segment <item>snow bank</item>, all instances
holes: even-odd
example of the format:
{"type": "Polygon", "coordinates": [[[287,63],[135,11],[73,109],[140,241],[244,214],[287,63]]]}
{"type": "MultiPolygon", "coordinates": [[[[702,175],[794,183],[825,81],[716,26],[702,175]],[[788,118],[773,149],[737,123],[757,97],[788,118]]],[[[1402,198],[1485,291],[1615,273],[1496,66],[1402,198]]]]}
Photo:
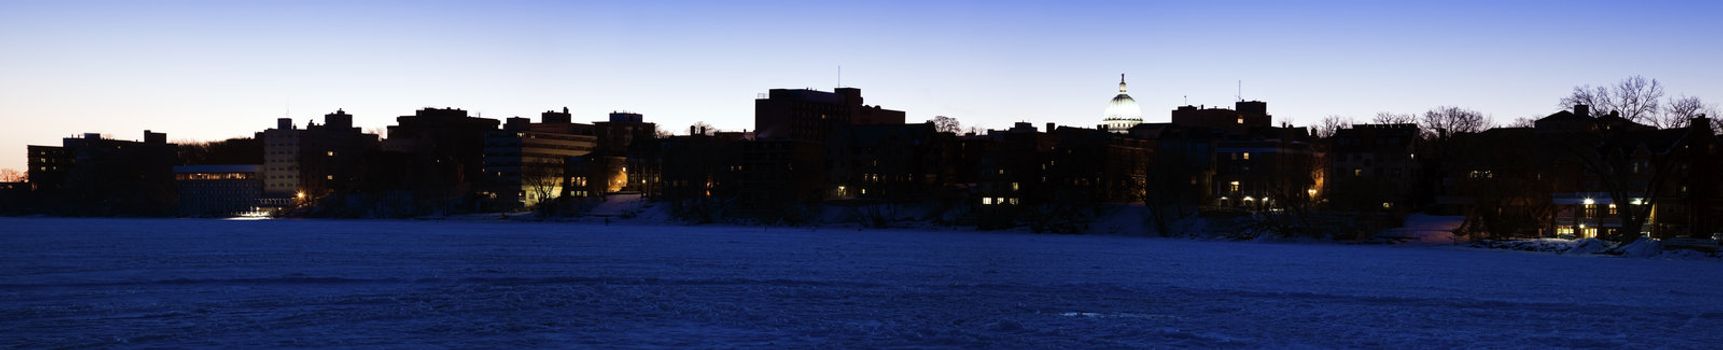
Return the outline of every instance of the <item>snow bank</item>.
{"type": "Polygon", "coordinates": [[[1573,246],[1562,254],[1571,255],[1587,255],[1600,253],[1606,251],[1610,247],[1608,243],[1598,239],[1592,238],[1587,238],[1574,241],[1573,246]]]}
{"type": "Polygon", "coordinates": [[[1556,253],[1564,253],[1574,248],[1579,242],[1575,240],[1554,238],[1543,238],[1539,239],[1513,240],[1484,240],[1473,242],[1471,246],[1479,248],[1556,253]]]}
{"type": "Polygon", "coordinates": [[[1662,252],[1662,246],[1659,241],[1651,239],[1639,239],[1620,248],[1621,255],[1625,257],[1637,257],[1641,258],[1657,256],[1662,252]]]}
{"type": "Polygon", "coordinates": [[[1087,233],[1123,235],[1146,235],[1152,231],[1149,225],[1149,218],[1143,204],[1129,204],[1127,205],[1113,205],[1102,208],[1102,213],[1091,222],[1087,233]]]}
{"type": "Polygon", "coordinates": [[[1454,233],[1464,222],[1464,216],[1438,216],[1418,214],[1412,214],[1407,217],[1402,227],[1385,230],[1377,234],[1376,238],[1397,242],[1404,242],[1428,244],[1456,244],[1458,240],[1454,233]]]}

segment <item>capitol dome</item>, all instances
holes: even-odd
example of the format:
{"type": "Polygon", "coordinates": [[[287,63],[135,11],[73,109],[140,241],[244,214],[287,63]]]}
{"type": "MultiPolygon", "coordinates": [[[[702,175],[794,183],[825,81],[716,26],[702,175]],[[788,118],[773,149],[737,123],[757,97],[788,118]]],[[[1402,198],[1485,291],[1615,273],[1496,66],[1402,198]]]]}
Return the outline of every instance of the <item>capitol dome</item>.
{"type": "Polygon", "coordinates": [[[1125,132],[1130,128],[1142,123],[1142,110],[1139,104],[1127,94],[1127,86],[1124,80],[1124,76],[1122,73],[1119,85],[1119,94],[1114,97],[1105,111],[1102,124],[1107,130],[1115,132],[1125,132]]]}

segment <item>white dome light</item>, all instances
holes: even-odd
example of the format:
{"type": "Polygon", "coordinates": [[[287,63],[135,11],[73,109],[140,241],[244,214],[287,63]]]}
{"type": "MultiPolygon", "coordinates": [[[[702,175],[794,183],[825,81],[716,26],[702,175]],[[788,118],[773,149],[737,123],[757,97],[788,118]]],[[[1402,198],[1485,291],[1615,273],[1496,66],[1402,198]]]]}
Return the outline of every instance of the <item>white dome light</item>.
{"type": "Polygon", "coordinates": [[[1139,104],[1127,94],[1127,86],[1122,73],[1119,85],[1119,94],[1112,99],[1105,111],[1102,123],[1110,132],[1125,132],[1130,128],[1142,123],[1142,110],[1139,104]]]}

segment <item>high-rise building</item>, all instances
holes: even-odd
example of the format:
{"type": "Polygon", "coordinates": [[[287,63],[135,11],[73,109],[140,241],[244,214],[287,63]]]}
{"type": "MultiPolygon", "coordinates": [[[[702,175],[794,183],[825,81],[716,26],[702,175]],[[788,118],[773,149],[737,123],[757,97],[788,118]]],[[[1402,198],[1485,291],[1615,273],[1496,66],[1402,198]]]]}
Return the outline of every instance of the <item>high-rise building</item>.
{"type": "Polygon", "coordinates": [[[1196,127],[1224,130],[1234,133],[1242,133],[1250,128],[1267,127],[1272,126],[1272,116],[1267,113],[1266,103],[1261,101],[1240,101],[1235,103],[1235,109],[1200,106],[1180,106],[1172,112],[1172,124],[1184,127],[1196,127]]]}
{"type": "Polygon", "coordinates": [[[833,128],[852,125],[904,124],[905,112],[863,104],[860,88],[836,88],[833,93],[808,89],[771,89],[766,98],[756,99],[755,114],[756,136],[761,139],[778,140],[825,142],[833,128]]]}
{"type": "Polygon", "coordinates": [[[479,180],[484,178],[483,161],[486,137],[498,128],[499,120],[468,116],[468,111],[452,108],[426,108],[416,111],[414,115],[397,117],[397,125],[388,126],[387,138],[382,142],[382,150],[404,155],[414,167],[416,190],[446,192],[443,194],[459,196],[470,194],[479,180]]]}
{"type": "Polygon", "coordinates": [[[855,144],[856,126],[877,125],[904,125],[905,112],[865,104],[859,88],[838,88],[831,92],[803,89],[771,89],[764,98],[756,99],[755,111],[756,143],[744,148],[744,161],[753,163],[799,164],[795,166],[750,167],[773,174],[747,174],[744,197],[768,200],[804,200],[830,198],[853,198],[851,184],[860,182],[868,173],[851,162],[857,158],[851,146],[855,144]]]}
{"type": "Polygon", "coordinates": [[[655,186],[660,179],[657,135],[658,131],[656,123],[645,122],[642,114],[618,111],[610,113],[606,121],[595,122],[593,126],[596,136],[596,148],[580,163],[570,168],[571,180],[582,184],[578,194],[592,196],[609,192],[636,191],[650,194],[655,192],[655,186]]]}
{"type": "Polygon", "coordinates": [[[335,191],[348,189],[359,181],[360,167],[363,156],[377,148],[379,136],[363,132],[352,124],[352,116],[341,110],[326,115],[322,126],[310,121],[304,129],[297,129],[290,118],[279,118],[277,127],[258,133],[257,137],[264,144],[264,163],[261,172],[265,197],[277,199],[278,205],[280,199],[308,200],[335,191]]]}

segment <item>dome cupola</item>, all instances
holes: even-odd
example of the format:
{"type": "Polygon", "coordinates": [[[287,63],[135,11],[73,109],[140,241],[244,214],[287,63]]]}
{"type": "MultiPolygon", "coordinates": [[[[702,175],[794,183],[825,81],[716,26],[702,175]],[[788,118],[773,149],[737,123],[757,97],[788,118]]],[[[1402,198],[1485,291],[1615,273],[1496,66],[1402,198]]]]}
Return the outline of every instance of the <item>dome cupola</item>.
{"type": "Polygon", "coordinates": [[[1108,130],[1114,132],[1125,132],[1130,128],[1142,123],[1142,110],[1139,104],[1128,94],[1124,74],[1121,74],[1121,79],[1119,83],[1119,93],[1110,102],[1104,114],[1102,125],[1108,130]]]}

